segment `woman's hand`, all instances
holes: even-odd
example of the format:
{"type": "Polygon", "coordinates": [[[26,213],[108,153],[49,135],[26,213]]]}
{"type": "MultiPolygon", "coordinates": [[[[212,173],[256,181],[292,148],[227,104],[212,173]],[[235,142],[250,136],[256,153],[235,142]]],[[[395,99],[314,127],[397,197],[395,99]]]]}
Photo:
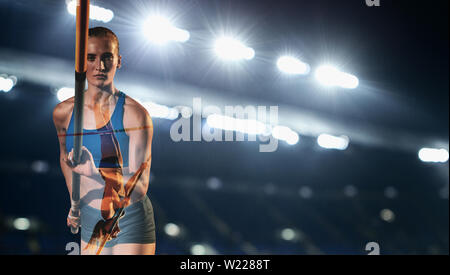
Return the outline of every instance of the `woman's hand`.
{"type": "Polygon", "coordinates": [[[91,177],[96,176],[94,175],[99,175],[99,173],[95,165],[92,154],[90,152],[84,145],[82,148],[81,156],[79,165],[74,165],[73,156],[73,148],[71,151],[68,155],[66,162],[69,167],[74,172],[84,176],[91,177]]]}
{"type": "Polygon", "coordinates": [[[69,211],[67,218],[67,225],[68,227],[72,227],[77,228],[81,226],[81,224],[80,217],[76,217],[72,216],[72,208],[70,208],[69,211]]]}

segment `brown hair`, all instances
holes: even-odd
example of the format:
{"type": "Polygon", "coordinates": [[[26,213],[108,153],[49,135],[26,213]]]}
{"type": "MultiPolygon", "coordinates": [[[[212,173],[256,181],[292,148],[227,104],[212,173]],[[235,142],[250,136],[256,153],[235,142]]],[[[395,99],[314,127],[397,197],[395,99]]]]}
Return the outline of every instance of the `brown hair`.
{"type": "Polygon", "coordinates": [[[93,27],[95,28],[90,28],[88,34],[89,37],[107,37],[107,36],[111,37],[114,42],[116,43],[117,47],[117,53],[119,56],[119,42],[118,38],[114,32],[107,28],[103,27],[93,27]]]}

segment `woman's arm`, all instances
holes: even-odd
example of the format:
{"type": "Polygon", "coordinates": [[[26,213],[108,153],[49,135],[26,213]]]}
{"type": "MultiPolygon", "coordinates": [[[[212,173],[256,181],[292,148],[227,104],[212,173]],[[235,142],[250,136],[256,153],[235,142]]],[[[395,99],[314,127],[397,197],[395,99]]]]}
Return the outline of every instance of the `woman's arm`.
{"type": "Polygon", "coordinates": [[[92,155],[85,146],[82,147],[81,162],[75,167],[72,162],[73,154],[73,148],[71,152],[66,152],[66,140],[67,130],[66,128],[73,110],[73,98],[72,98],[58,104],[54,109],[53,114],[53,120],[57,132],[60,150],[60,166],[66,181],[67,187],[71,198],[72,186],[72,171],[96,181],[101,184],[105,183],[94,163],[92,155]]]}
{"type": "Polygon", "coordinates": [[[71,199],[72,185],[72,172],[70,168],[67,164],[67,159],[68,155],[66,151],[66,136],[67,132],[65,126],[66,128],[66,123],[68,115],[70,112],[70,111],[66,102],[62,102],[55,107],[53,111],[53,119],[59,141],[60,155],[59,157],[61,169],[63,173],[69,193],[71,199]]]}
{"type": "MultiPolygon", "coordinates": [[[[55,107],[53,111],[53,119],[57,134],[59,143],[60,153],[60,157],[59,155],[61,169],[63,173],[69,193],[69,201],[71,201],[72,193],[72,171],[67,162],[68,155],[66,149],[66,138],[67,130],[66,132],[67,118],[71,111],[70,108],[71,106],[69,102],[70,98],[69,100],[62,102],[55,107]]],[[[67,218],[67,226],[72,227],[80,227],[80,218],[74,217],[71,216],[71,211],[70,209],[67,218]]]]}
{"type": "Polygon", "coordinates": [[[153,133],[153,125],[152,120],[145,108],[133,100],[129,100],[125,106],[124,118],[123,121],[125,130],[129,137],[129,167],[128,171],[124,171],[124,182],[128,184],[128,180],[137,172],[142,172],[136,180],[137,180],[133,193],[138,193],[139,198],[147,193],[150,175],[151,159],[151,149],[153,133]],[[144,171],[139,171],[140,169],[144,171]]]}

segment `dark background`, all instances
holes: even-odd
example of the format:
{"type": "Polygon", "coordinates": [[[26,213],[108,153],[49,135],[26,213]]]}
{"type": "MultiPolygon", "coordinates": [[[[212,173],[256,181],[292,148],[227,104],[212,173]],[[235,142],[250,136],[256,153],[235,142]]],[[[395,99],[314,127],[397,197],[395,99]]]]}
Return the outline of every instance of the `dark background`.
{"type": "MultiPolygon", "coordinates": [[[[272,1],[258,0],[180,1],[96,1],[92,3],[114,10],[115,18],[109,23],[90,22],[112,28],[119,36],[124,67],[117,75],[145,74],[167,83],[183,83],[207,89],[228,91],[227,97],[247,96],[331,116],[350,125],[381,125],[387,132],[398,129],[441,140],[448,145],[448,1],[417,1],[381,0],[381,6],[368,8],[362,0],[330,1],[272,1]],[[366,87],[376,87],[380,94],[354,91],[328,97],[318,93],[314,87],[305,83],[313,80],[308,76],[300,79],[280,76],[274,62],[282,52],[296,52],[314,68],[329,59],[337,60],[345,70],[357,74],[366,87]],[[133,20],[155,6],[167,8],[177,15],[177,25],[191,31],[191,39],[183,45],[171,45],[160,51],[139,46],[139,30],[133,20]],[[238,30],[258,57],[235,71],[211,60],[207,53],[214,33],[223,29],[238,30]]],[[[152,151],[152,176],[148,193],[153,203],[157,228],[157,254],[189,254],[194,243],[207,243],[219,254],[366,254],[365,244],[372,241],[379,242],[382,254],[448,254],[448,163],[433,164],[420,162],[416,152],[351,143],[346,151],[325,150],[319,147],[313,137],[301,136],[301,142],[291,147],[281,142],[275,153],[258,153],[258,142],[173,142],[168,132],[172,121],[153,118],[155,127],[152,151]],[[183,234],[175,238],[166,235],[163,228],[169,221],[181,226],[183,234]],[[300,237],[292,242],[281,239],[279,233],[284,228],[294,228],[300,237]],[[380,212],[388,208],[396,215],[392,223],[381,219],[380,212]],[[217,191],[207,187],[212,177],[223,183],[217,191]],[[345,195],[349,185],[358,191],[354,197],[345,195]],[[301,196],[299,190],[312,190],[312,197],[306,198],[301,196]],[[396,197],[386,196],[387,190],[395,189],[396,197]]],[[[17,84],[10,93],[0,93],[1,140],[0,153],[0,254],[65,254],[65,243],[78,240],[65,225],[70,201],[58,161],[59,149],[51,115],[57,100],[52,87],[19,79],[17,84]],[[29,231],[13,230],[12,219],[26,216],[33,222],[29,231]],[[49,167],[40,173],[32,169],[37,160],[49,167]]],[[[12,49],[71,61],[74,57],[75,32],[74,17],[67,13],[64,1],[2,1],[0,3],[1,49],[12,49]]]]}

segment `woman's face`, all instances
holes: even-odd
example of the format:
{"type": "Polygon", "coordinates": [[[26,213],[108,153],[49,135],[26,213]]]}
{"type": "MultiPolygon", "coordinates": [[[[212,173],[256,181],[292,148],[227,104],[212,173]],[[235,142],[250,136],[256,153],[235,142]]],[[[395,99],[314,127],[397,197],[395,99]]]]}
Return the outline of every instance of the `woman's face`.
{"type": "Polygon", "coordinates": [[[105,87],[112,84],[116,71],[121,65],[121,56],[118,55],[117,45],[111,37],[106,36],[104,37],[89,37],[87,51],[88,49],[87,60],[87,71],[86,76],[89,84],[100,88],[105,87]]]}

